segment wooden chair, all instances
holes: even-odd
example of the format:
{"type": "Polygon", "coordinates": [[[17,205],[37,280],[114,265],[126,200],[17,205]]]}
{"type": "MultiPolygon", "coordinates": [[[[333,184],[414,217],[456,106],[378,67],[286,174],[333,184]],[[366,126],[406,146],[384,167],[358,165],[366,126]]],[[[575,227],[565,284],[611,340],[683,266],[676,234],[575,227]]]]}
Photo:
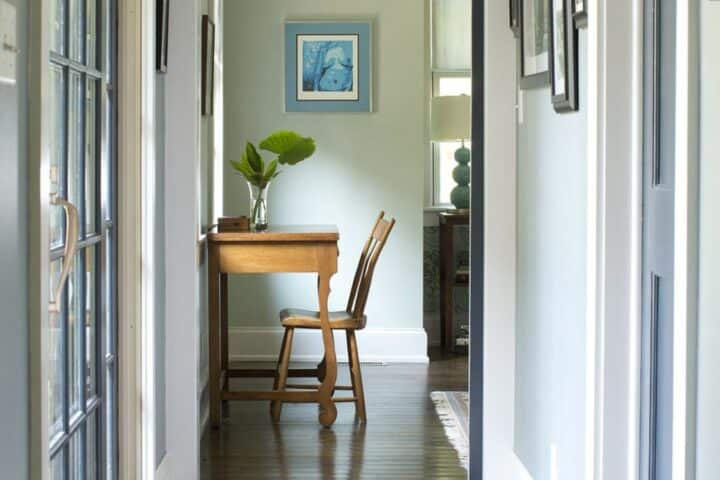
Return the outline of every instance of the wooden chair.
{"type": "MultiPolygon", "coordinates": [[[[356,406],[356,413],[361,422],[366,422],[366,411],[359,356],[355,332],[366,327],[367,319],[364,313],[375,267],[389,235],[395,224],[395,219],[388,220],[384,219],[384,212],[381,212],[365,245],[360,257],[350,293],[346,309],[342,311],[328,313],[332,330],[344,330],[346,334],[349,366],[352,386],[336,386],[334,390],[351,390],[354,397],[344,398],[334,398],[335,402],[354,402],[356,406]]],[[[313,329],[317,330],[321,328],[319,312],[297,309],[286,309],[280,312],[280,319],[285,331],[276,371],[274,390],[283,391],[287,389],[317,389],[320,385],[287,385],[294,329],[313,329]]],[[[281,415],[282,401],[271,401],[271,413],[274,420],[278,421],[281,415]]],[[[324,378],[325,359],[316,368],[308,372],[322,382],[324,378]]],[[[308,377],[311,375],[297,373],[306,371],[298,370],[291,373],[293,377],[308,377]]]]}

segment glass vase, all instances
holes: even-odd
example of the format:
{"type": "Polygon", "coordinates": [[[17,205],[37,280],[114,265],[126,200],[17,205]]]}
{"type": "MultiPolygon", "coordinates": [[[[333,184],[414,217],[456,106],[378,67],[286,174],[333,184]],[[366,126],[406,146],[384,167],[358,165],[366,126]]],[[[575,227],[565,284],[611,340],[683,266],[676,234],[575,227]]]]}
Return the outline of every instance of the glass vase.
{"type": "Polygon", "coordinates": [[[248,182],[248,186],[250,194],[250,218],[251,228],[259,231],[267,229],[268,224],[268,212],[267,193],[270,185],[269,183],[263,187],[259,187],[248,182]]]}

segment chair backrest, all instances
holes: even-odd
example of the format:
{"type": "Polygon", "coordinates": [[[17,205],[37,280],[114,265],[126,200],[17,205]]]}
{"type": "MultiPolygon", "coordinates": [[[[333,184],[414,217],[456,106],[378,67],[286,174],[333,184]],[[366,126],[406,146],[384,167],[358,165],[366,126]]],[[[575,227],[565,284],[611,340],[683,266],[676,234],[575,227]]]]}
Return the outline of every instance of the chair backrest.
{"type": "Polygon", "coordinates": [[[365,244],[359,260],[348,301],[346,310],[351,313],[353,318],[360,318],[363,316],[376,264],[395,223],[395,219],[388,220],[384,219],[384,212],[381,212],[374,226],[370,236],[365,244]]]}

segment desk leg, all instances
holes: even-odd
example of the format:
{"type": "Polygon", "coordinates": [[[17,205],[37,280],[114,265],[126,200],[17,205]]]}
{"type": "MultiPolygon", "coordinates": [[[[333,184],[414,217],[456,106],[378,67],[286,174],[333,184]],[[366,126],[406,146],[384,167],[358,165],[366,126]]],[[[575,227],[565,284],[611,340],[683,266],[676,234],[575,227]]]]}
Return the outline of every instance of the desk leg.
{"type": "Polygon", "coordinates": [[[320,397],[319,401],[320,407],[319,421],[324,427],[329,427],[335,422],[337,415],[337,410],[332,397],[333,397],[337,376],[337,362],[333,334],[329,324],[328,301],[330,290],[330,279],[333,273],[327,272],[321,272],[319,275],[319,300],[320,316],[324,349],[325,375],[319,390],[320,397]]]}
{"type": "Polygon", "coordinates": [[[443,350],[450,350],[453,342],[452,336],[453,324],[453,311],[454,307],[453,294],[453,275],[454,263],[453,226],[445,223],[441,223],[440,229],[440,310],[441,346],[443,350]]]}
{"type": "Polygon", "coordinates": [[[220,343],[220,278],[217,251],[211,247],[209,258],[208,291],[208,304],[209,368],[209,393],[210,423],[213,428],[219,428],[221,423],[221,417],[220,378],[221,374],[220,343]]]}
{"type": "MultiPolygon", "coordinates": [[[[221,293],[220,308],[221,308],[220,321],[221,349],[221,360],[222,370],[227,371],[229,368],[229,358],[228,335],[228,273],[220,273],[220,289],[221,293]]],[[[224,388],[227,390],[227,383],[224,388]]]]}

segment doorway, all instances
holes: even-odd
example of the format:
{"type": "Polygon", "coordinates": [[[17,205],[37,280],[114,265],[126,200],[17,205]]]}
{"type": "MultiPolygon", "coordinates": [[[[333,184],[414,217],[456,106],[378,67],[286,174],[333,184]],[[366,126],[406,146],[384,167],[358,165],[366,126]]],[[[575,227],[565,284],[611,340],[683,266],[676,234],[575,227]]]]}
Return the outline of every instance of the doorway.
{"type": "MultiPolygon", "coordinates": [[[[222,60],[224,85],[222,102],[225,115],[224,215],[249,215],[246,185],[226,164],[251,141],[259,140],[279,127],[315,138],[319,155],[278,178],[269,191],[271,224],[337,223],[341,239],[338,276],[333,279],[333,301],[344,300],[368,224],[381,208],[398,219],[398,227],[381,260],[372,293],[368,327],[359,338],[368,416],[368,426],[354,424],[352,405],[341,405],[331,433],[317,434],[315,406],[287,405],[277,426],[269,422],[266,404],[230,403],[219,430],[207,430],[201,444],[201,478],[222,478],[235,468],[276,477],[311,471],[319,478],[335,478],[341,472],[370,475],[374,468],[384,468],[387,474],[465,478],[467,474],[445,431],[432,393],[449,394],[444,404],[452,408],[468,395],[467,352],[469,234],[467,225],[456,228],[455,256],[451,255],[453,293],[458,301],[446,340],[450,347],[440,353],[439,288],[428,293],[437,308],[435,322],[423,324],[422,277],[424,217],[437,221],[440,211],[456,209],[449,203],[456,182],[451,173],[458,165],[454,154],[463,143],[453,141],[433,147],[427,131],[432,97],[469,95],[472,91],[470,39],[470,6],[474,2],[369,2],[359,7],[347,1],[330,5],[320,1],[299,7],[291,2],[227,2],[215,27],[223,32],[219,42],[228,49],[222,60]],[[375,80],[373,113],[366,114],[284,112],[283,81],[292,69],[283,69],[284,23],[299,17],[305,20],[312,6],[326,18],[344,18],[357,9],[357,19],[372,19],[376,55],[372,64],[375,80]],[[464,4],[461,40],[463,65],[433,63],[430,58],[430,9],[464,4]],[[302,185],[338,185],[343,189],[331,203],[328,188],[310,188],[306,194],[296,195],[302,185]],[[260,55],[278,57],[280,61],[260,62],[250,73],[243,65],[260,55]],[[421,197],[424,179],[430,199],[438,201],[435,210],[421,197]],[[435,343],[428,368],[427,342],[435,343]],[[404,436],[404,453],[393,439],[404,436]],[[423,166],[435,176],[426,179],[423,166]],[[252,112],[265,111],[262,119],[252,112]],[[401,129],[403,141],[396,140],[401,129]]],[[[260,278],[234,276],[228,280],[228,317],[230,365],[272,368],[283,331],[278,331],[277,311],[295,304],[315,309],[315,305],[296,292],[312,292],[314,284],[293,278],[260,278]]],[[[291,364],[315,366],[318,353],[309,334],[295,337],[291,364]]],[[[229,382],[231,390],[265,389],[268,382],[232,378],[229,382]]],[[[452,39],[460,28],[443,30],[452,39]]],[[[343,366],[338,384],[347,383],[343,366]]],[[[345,346],[338,345],[339,358],[344,357],[345,346]]],[[[440,243],[437,222],[432,232],[440,243]]],[[[438,264],[436,256],[427,263],[438,264]]]]}
{"type": "Polygon", "coordinates": [[[115,99],[116,5],[113,0],[52,0],[46,23],[50,31],[49,74],[49,102],[43,116],[48,119],[51,209],[49,218],[51,309],[49,316],[48,395],[50,479],[117,479],[117,425],[116,298],[115,173],[116,158],[115,138],[116,118],[115,99]]]}

